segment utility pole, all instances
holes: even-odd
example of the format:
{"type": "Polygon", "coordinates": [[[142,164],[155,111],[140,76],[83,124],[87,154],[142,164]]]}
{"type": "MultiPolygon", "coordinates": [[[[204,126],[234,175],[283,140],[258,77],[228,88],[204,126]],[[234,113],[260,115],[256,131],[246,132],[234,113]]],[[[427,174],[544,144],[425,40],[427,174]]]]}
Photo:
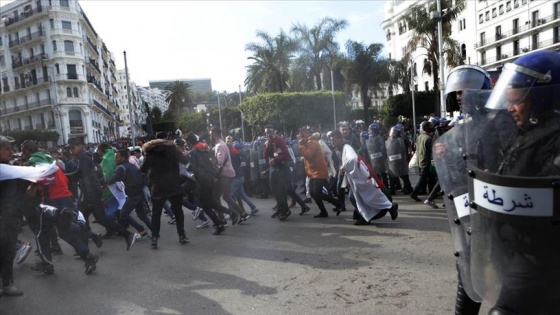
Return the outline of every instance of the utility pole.
{"type": "Polygon", "coordinates": [[[126,80],[127,92],[128,105],[130,120],[129,118],[130,123],[130,127],[132,142],[132,146],[135,147],[135,135],[133,123],[133,118],[131,104],[130,90],[129,81],[129,77],[127,64],[127,60],[126,51],[123,52],[124,55],[126,80]]]}

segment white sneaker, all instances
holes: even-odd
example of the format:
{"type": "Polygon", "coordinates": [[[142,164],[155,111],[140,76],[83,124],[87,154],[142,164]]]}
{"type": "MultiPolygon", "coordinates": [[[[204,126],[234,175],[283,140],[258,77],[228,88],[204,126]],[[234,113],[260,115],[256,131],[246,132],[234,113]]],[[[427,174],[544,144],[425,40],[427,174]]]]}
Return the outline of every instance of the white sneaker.
{"type": "Polygon", "coordinates": [[[18,251],[17,253],[17,257],[16,264],[20,264],[23,263],[29,254],[32,248],[31,244],[29,243],[24,243],[18,251]]]}
{"type": "Polygon", "coordinates": [[[198,207],[197,208],[197,209],[193,211],[192,217],[193,215],[193,220],[195,220],[196,221],[199,217],[203,210],[202,208],[198,207]]]}
{"type": "Polygon", "coordinates": [[[202,223],[196,226],[197,229],[208,228],[209,226],[209,221],[203,221],[202,223]]]}
{"type": "Polygon", "coordinates": [[[424,204],[425,204],[435,209],[439,208],[438,207],[434,201],[426,200],[425,200],[424,204]]]}

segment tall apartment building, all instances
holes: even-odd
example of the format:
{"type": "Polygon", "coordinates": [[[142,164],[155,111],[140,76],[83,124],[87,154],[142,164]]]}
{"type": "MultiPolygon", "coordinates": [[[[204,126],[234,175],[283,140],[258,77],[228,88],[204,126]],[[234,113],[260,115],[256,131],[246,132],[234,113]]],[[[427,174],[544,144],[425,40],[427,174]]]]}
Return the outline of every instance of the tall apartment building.
{"type": "MultiPolygon", "coordinates": [[[[514,61],[518,57],[531,51],[548,49],[549,50],[560,51],[560,1],[528,0],[467,0],[465,8],[453,23],[451,37],[457,41],[465,64],[479,65],[489,71],[498,70],[505,63],[514,61]]],[[[435,0],[419,0],[415,1],[391,0],[385,3],[385,18],[381,25],[387,38],[387,43],[386,47],[390,58],[398,60],[402,58],[403,49],[409,41],[412,33],[403,18],[409,11],[412,4],[419,4],[427,6],[435,0]]],[[[433,81],[431,77],[421,71],[425,52],[419,49],[413,55],[413,71],[416,75],[415,90],[422,91],[433,89],[433,81]]],[[[451,69],[446,68],[444,74],[445,78],[451,69]]]]}
{"type": "Polygon", "coordinates": [[[162,113],[168,110],[169,104],[166,99],[170,92],[165,90],[162,90],[158,88],[140,87],[139,89],[143,99],[148,105],[150,109],[157,107],[162,111],[162,113]]]}
{"type": "Polygon", "coordinates": [[[119,99],[117,72],[113,55],[99,36],[76,0],[21,0],[0,7],[0,72],[1,78],[0,93],[0,132],[40,129],[56,130],[61,136],[58,143],[63,144],[71,137],[80,138],[86,143],[109,141],[119,137],[117,132],[122,105],[119,99]]]}
{"type": "Polygon", "coordinates": [[[130,93],[127,90],[126,73],[124,69],[117,71],[117,82],[116,86],[119,94],[118,99],[118,103],[120,104],[119,111],[120,124],[118,128],[118,135],[121,137],[129,137],[133,134],[137,137],[147,135],[141,125],[145,124],[147,112],[144,106],[144,101],[141,87],[129,80],[130,93]],[[130,103],[128,99],[129,93],[130,95],[130,103]]]}

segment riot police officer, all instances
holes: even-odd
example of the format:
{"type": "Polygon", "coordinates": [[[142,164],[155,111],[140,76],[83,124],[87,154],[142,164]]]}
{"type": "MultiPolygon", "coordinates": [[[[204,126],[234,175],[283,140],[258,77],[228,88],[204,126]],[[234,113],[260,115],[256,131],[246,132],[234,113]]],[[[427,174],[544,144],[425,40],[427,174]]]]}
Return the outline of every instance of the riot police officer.
{"type": "MultiPolygon", "coordinates": [[[[471,273],[474,289],[486,301],[494,305],[489,314],[557,314],[560,310],[560,206],[560,55],[550,51],[537,51],[520,57],[513,63],[504,65],[504,69],[486,105],[488,116],[495,117],[506,110],[510,117],[511,128],[506,128],[503,121],[498,131],[477,139],[470,137],[475,143],[468,142],[470,168],[469,197],[472,203],[471,220],[472,235],[471,252],[471,273]],[[487,139],[505,136],[504,130],[508,130],[509,139],[505,141],[501,137],[491,145],[484,145],[487,139]]],[[[495,124],[490,118],[485,121],[495,124]]]]}
{"type": "Polygon", "coordinates": [[[478,314],[481,299],[474,290],[471,283],[470,266],[470,238],[468,234],[469,222],[468,184],[467,167],[464,157],[467,150],[465,144],[466,130],[473,127],[473,120],[478,120],[480,116],[476,109],[482,108],[490,93],[491,83],[490,76],[487,71],[477,66],[468,65],[453,68],[448,76],[445,92],[448,103],[456,103],[459,109],[470,118],[457,121],[453,128],[439,137],[434,143],[433,155],[440,186],[447,196],[444,200],[454,242],[455,255],[457,259],[458,281],[455,314],[467,315],[478,314]]]}
{"type": "Polygon", "coordinates": [[[369,154],[369,159],[370,163],[376,171],[381,177],[385,186],[385,187],[389,187],[387,172],[388,161],[387,160],[387,151],[385,145],[385,140],[381,132],[381,124],[377,122],[373,122],[369,127],[370,138],[366,140],[366,144],[367,150],[369,154]]]}

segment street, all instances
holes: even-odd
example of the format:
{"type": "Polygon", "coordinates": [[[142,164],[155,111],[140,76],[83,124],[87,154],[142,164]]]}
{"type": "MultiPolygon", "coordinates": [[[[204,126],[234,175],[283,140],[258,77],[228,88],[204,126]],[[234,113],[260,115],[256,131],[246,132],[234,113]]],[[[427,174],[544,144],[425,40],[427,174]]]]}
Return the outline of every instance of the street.
{"type": "MultiPolygon", "coordinates": [[[[64,255],[54,257],[55,275],[49,276],[34,272],[30,268],[37,258],[32,252],[23,264],[14,266],[16,283],[25,293],[23,297],[1,297],[0,309],[1,315],[22,314],[327,314],[453,314],[456,286],[455,264],[445,209],[432,209],[399,193],[395,198],[399,205],[399,218],[393,221],[387,216],[368,226],[354,226],[350,210],[337,217],[332,211],[329,218],[313,218],[319,211],[315,204],[306,216],[299,216],[300,207],[296,207],[286,222],[271,219],[273,199],[253,199],[261,211],[240,226],[229,226],[222,235],[214,236],[211,228],[197,230],[190,211],[185,210],[185,222],[190,244],[180,245],[173,226],[166,224],[168,217],[162,219],[162,236],[157,249],[150,248],[148,237],[140,239],[128,253],[123,238],[108,239],[99,250],[90,241],[90,248],[99,255],[97,270],[89,276],[85,275],[83,261],[72,258],[73,250],[61,240],[64,255]]],[[[19,238],[34,242],[29,228],[25,227],[19,238]]],[[[92,224],[94,231],[105,232],[99,224],[92,224]]],[[[484,304],[480,314],[488,312],[484,304]]],[[[347,209],[353,208],[347,200],[347,209]]],[[[436,201],[441,206],[442,198],[436,201]]]]}

